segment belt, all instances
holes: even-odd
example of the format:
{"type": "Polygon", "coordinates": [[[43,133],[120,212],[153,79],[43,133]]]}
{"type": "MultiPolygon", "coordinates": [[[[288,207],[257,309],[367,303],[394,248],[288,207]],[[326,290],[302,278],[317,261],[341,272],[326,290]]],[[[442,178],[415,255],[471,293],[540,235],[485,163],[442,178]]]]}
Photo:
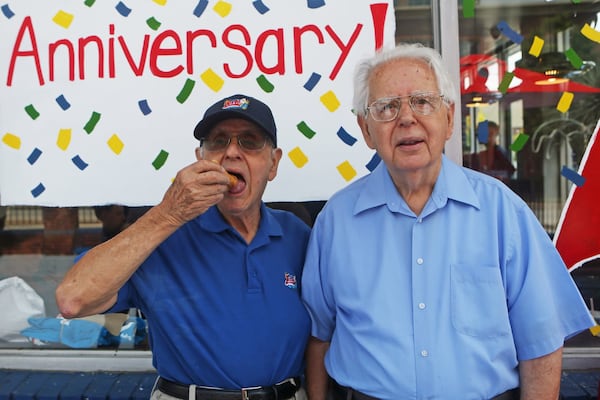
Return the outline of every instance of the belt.
{"type": "MultiPolygon", "coordinates": [[[[367,395],[351,388],[347,387],[341,385],[331,378],[330,380],[333,397],[334,400],[377,400],[377,398],[367,395]]],[[[520,392],[519,388],[515,388],[504,392],[492,398],[491,400],[519,400],[520,392]]]]}
{"type": "Polygon", "coordinates": [[[335,400],[378,400],[377,398],[367,395],[351,388],[340,385],[339,383],[332,378],[330,378],[331,387],[333,398],[335,400]]]}
{"type": "Polygon", "coordinates": [[[511,389],[504,392],[492,398],[492,400],[519,400],[520,396],[520,390],[517,386],[517,388],[511,389]]]}
{"type": "MultiPolygon", "coordinates": [[[[228,390],[216,388],[195,387],[195,395],[197,400],[282,400],[292,398],[300,387],[300,378],[292,378],[283,382],[270,386],[263,386],[233,390],[228,390]]],[[[167,395],[181,399],[189,399],[190,386],[176,383],[160,377],[157,382],[156,388],[167,395]]]]}

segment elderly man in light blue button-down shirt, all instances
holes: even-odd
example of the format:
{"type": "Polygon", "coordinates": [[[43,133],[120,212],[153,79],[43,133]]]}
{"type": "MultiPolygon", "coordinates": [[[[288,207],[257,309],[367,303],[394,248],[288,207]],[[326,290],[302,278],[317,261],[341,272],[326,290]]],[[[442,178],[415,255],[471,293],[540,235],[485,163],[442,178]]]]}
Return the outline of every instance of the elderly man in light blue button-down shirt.
{"type": "Polygon", "coordinates": [[[312,334],[307,353],[307,375],[310,400],[323,400],[329,383],[335,399],[509,399],[514,398],[529,399],[556,399],[559,393],[563,340],[595,323],[549,237],[525,203],[497,179],[453,164],[443,153],[444,144],[452,133],[456,94],[436,52],[418,45],[401,45],[364,62],[357,69],[354,108],[367,145],[377,151],[383,162],[370,174],[334,195],[318,216],[311,237],[302,282],[302,294],[312,319],[312,334]]]}

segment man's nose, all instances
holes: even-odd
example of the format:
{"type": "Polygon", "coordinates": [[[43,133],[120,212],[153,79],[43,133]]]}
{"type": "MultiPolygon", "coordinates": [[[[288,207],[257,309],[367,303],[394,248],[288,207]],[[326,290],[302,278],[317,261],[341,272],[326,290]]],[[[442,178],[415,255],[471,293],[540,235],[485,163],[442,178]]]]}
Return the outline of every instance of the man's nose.
{"type": "Polygon", "coordinates": [[[228,155],[231,151],[231,153],[237,153],[241,152],[241,150],[240,145],[238,140],[238,136],[234,136],[230,137],[229,142],[226,148],[225,147],[225,151],[228,155]]]}

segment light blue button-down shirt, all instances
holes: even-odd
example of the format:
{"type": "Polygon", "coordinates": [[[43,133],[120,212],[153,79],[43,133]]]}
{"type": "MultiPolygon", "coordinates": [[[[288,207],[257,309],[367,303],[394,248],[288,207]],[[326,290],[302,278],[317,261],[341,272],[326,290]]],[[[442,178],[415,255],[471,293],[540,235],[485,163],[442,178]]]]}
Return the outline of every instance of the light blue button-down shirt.
{"type": "Polygon", "coordinates": [[[432,194],[421,214],[416,216],[397,192],[383,162],[371,173],[334,195],[319,215],[312,232],[303,275],[303,297],[312,319],[312,335],[331,344],[324,361],[329,374],[340,384],[381,399],[487,399],[519,385],[518,362],[548,354],[559,348],[566,337],[592,326],[594,322],[565,266],[547,234],[524,202],[496,179],[458,166],[444,156],[442,169],[432,194]]]}

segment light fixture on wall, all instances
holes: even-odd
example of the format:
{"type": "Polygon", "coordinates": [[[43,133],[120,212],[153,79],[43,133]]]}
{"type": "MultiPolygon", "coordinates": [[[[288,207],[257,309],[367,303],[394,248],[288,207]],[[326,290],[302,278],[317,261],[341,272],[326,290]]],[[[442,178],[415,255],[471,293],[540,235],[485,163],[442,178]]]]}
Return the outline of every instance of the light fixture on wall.
{"type": "Polygon", "coordinates": [[[544,74],[544,78],[535,81],[535,85],[552,85],[565,83],[574,77],[585,73],[595,67],[595,63],[591,61],[582,61],[578,69],[569,61],[564,53],[553,51],[544,53],[537,57],[528,57],[517,61],[516,66],[525,69],[537,72],[544,74]]]}
{"type": "Polygon", "coordinates": [[[502,98],[502,94],[500,92],[496,92],[489,89],[486,84],[489,76],[489,71],[487,67],[480,67],[477,71],[477,73],[472,75],[474,79],[472,84],[467,87],[462,91],[463,95],[464,103],[468,108],[483,107],[488,106],[496,102],[502,98]]]}
{"type": "Polygon", "coordinates": [[[497,99],[489,98],[491,97],[481,94],[473,94],[470,99],[465,105],[470,108],[484,107],[488,106],[496,101],[497,101],[497,99]]]}

